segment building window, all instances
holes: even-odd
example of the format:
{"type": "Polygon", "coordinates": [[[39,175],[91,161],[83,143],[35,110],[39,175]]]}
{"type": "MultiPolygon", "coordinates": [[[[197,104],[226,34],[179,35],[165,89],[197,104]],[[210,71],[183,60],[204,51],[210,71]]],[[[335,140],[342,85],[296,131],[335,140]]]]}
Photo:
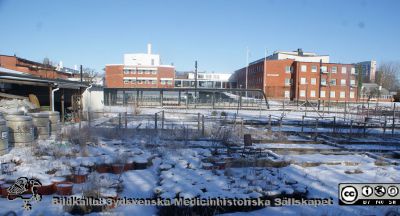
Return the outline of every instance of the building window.
{"type": "Polygon", "coordinates": [[[129,70],[124,70],[124,74],[129,74],[129,70]]]}
{"type": "Polygon", "coordinates": [[[301,65],[301,72],[306,72],[307,70],[307,65],[301,65]]]}
{"type": "Polygon", "coordinates": [[[330,81],[330,85],[331,85],[335,86],[336,84],[336,79],[331,79],[330,81]]]}
{"type": "Polygon", "coordinates": [[[143,70],[138,70],[138,74],[143,74],[143,70]]]}
{"type": "Polygon", "coordinates": [[[330,96],[331,98],[335,98],[335,91],[330,91],[330,96]]]}
{"type": "Polygon", "coordinates": [[[285,91],[284,94],[285,99],[286,98],[290,98],[290,91],[285,91]]]}
{"type": "Polygon", "coordinates": [[[321,66],[321,73],[326,73],[327,71],[327,67],[325,66],[321,66]]]}
{"type": "Polygon", "coordinates": [[[152,71],[153,76],[154,75],[157,74],[157,71],[152,71]]]}
{"type": "Polygon", "coordinates": [[[310,93],[310,97],[316,97],[316,93],[315,90],[311,90],[310,93]]]}
{"type": "Polygon", "coordinates": [[[350,98],[354,99],[353,98],[355,97],[355,93],[352,91],[350,91],[350,98]]]}
{"type": "Polygon", "coordinates": [[[285,69],[285,73],[291,73],[291,66],[286,66],[285,69]]]}
{"type": "Polygon", "coordinates": [[[341,79],[341,85],[344,86],[346,85],[346,79],[341,79]]]}
{"type": "Polygon", "coordinates": [[[291,79],[289,78],[285,78],[285,86],[290,86],[291,84],[291,79]]]}
{"type": "Polygon", "coordinates": [[[317,66],[313,65],[311,71],[312,72],[317,72],[317,66]]]}
{"type": "Polygon", "coordinates": [[[131,80],[131,83],[134,84],[136,83],[136,80],[131,80]]]}
{"type": "Polygon", "coordinates": [[[345,98],[345,91],[341,91],[340,94],[340,98],[345,98]]]}
{"type": "Polygon", "coordinates": [[[138,80],[137,82],[138,84],[142,84],[142,80],[138,80]]]}
{"type": "Polygon", "coordinates": [[[145,74],[150,74],[150,70],[145,70],[145,74]]]}
{"type": "Polygon", "coordinates": [[[168,85],[172,85],[172,81],[170,80],[168,81],[167,82],[168,85]]]}
{"type": "Polygon", "coordinates": [[[337,68],[338,67],[334,66],[331,68],[331,72],[333,73],[337,73],[337,68]]]}
{"type": "Polygon", "coordinates": [[[343,66],[341,72],[343,73],[341,74],[346,74],[347,72],[347,67],[343,66]]]}
{"type": "Polygon", "coordinates": [[[124,84],[129,84],[129,80],[124,80],[124,84]]]}
{"type": "Polygon", "coordinates": [[[325,91],[321,91],[320,93],[320,97],[326,97],[325,91]]]}
{"type": "Polygon", "coordinates": [[[316,78],[311,78],[311,83],[312,85],[316,85],[316,78]]]}
{"type": "Polygon", "coordinates": [[[353,66],[351,69],[351,74],[355,74],[355,68],[353,66]]]}
{"type": "Polygon", "coordinates": [[[165,81],[163,80],[161,80],[161,85],[165,85],[165,81]]]}
{"type": "Polygon", "coordinates": [[[306,82],[307,82],[305,77],[301,77],[300,84],[306,84],[306,82]]]}
{"type": "Polygon", "coordinates": [[[154,59],[151,59],[151,65],[154,65],[154,59]]]}
{"type": "Polygon", "coordinates": [[[306,93],[305,90],[300,90],[300,97],[305,97],[306,93]]]}
{"type": "Polygon", "coordinates": [[[326,86],[327,85],[326,78],[321,78],[321,85],[325,85],[326,86]]]}
{"type": "Polygon", "coordinates": [[[355,80],[350,80],[350,85],[355,85],[355,80]]]}
{"type": "Polygon", "coordinates": [[[131,69],[131,74],[136,74],[136,70],[134,68],[132,71],[131,69]]]}

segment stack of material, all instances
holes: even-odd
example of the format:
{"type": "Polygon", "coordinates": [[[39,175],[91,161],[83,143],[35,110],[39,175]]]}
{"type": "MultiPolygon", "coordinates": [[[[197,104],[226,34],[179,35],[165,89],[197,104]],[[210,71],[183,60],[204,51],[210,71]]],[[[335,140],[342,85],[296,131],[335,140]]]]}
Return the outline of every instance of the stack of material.
{"type": "Polygon", "coordinates": [[[34,140],[33,126],[32,117],[28,116],[20,115],[8,115],[4,118],[7,120],[7,124],[9,132],[9,148],[12,147],[21,147],[30,146],[34,140]]]}
{"type": "Polygon", "coordinates": [[[3,116],[6,117],[9,115],[24,115],[24,111],[9,111],[11,112],[3,113],[3,116]]]}
{"type": "Polygon", "coordinates": [[[21,100],[22,99],[10,99],[12,100],[7,99],[3,99],[1,100],[0,101],[0,112],[7,113],[14,112],[22,110],[26,111],[37,108],[34,104],[30,103],[29,100],[25,99],[21,100]]]}
{"type": "Polygon", "coordinates": [[[0,137],[0,156],[1,156],[8,153],[8,129],[6,123],[6,121],[4,120],[2,115],[0,115],[0,137]]]}
{"type": "Polygon", "coordinates": [[[35,138],[43,140],[46,139],[48,139],[50,134],[50,126],[49,115],[48,113],[44,113],[40,112],[42,113],[29,113],[29,115],[33,118],[32,120],[34,127],[34,134],[35,138]]]}
{"type": "Polygon", "coordinates": [[[60,121],[60,117],[59,112],[55,111],[48,111],[46,112],[41,112],[43,113],[47,113],[49,115],[50,125],[50,133],[51,135],[55,135],[59,132],[61,128],[60,121]]]}

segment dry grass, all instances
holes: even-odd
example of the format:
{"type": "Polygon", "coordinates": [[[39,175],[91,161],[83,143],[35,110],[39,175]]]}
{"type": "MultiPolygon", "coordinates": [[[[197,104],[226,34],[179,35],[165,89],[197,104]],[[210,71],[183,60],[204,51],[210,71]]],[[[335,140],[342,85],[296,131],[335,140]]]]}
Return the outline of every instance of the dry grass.
{"type": "Polygon", "coordinates": [[[348,174],[360,174],[364,172],[360,169],[358,167],[357,169],[351,170],[346,170],[345,173],[348,174]]]}
{"type": "Polygon", "coordinates": [[[64,130],[62,135],[63,139],[70,142],[71,144],[76,145],[80,147],[80,151],[83,157],[88,155],[87,145],[92,142],[97,143],[97,138],[93,137],[91,129],[87,126],[84,126],[79,129],[78,127],[72,127],[68,129],[64,130]]]}
{"type": "Polygon", "coordinates": [[[378,159],[376,160],[375,160],[374,164],[377,166],[387,166],[391,164],[383,160],[379,159],[378,159]]]}

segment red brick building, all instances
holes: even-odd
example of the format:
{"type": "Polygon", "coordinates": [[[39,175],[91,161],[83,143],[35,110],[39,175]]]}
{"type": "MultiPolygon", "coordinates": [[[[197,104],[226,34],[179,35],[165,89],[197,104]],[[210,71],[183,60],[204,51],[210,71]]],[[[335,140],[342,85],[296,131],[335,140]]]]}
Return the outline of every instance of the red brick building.
{"type": "Polygon", "coordinates": [[[173,88],[175,84],[174,85],[175,72],[175,68],[171,66],[137,66],[115,65],[106,65],[105,74],[105,86],[108,88],[173,88]]]}
{"type": "MultiPolygon", "coordinates": [[[[247,85],[248,89],[263,89],[267,97],[278,99],[303,100],[315,101],[319,99],[322,101],[328,100],[333,101],[357,101],[358,84],[357,76],[354,65],[350,64],[327,63],[298,61],[294,59],[271,59],[266,58],[252,63],[247,68],[247,85]]],[[[246,84],[246,67],[236,71],[231,78],[232,81],[237,83],[237,88],[245,88],[246,84]]]]}
{"type": "Polygon", "coordinates": [[[160,65],[160,56],[156,54],[151,54],[151,44],[148,44],[148,49],[147,53],[129,54],[124,55],[124,64],[114,64],[106,65],[105,72],[105,87],[108,88],[173,88],[175,85],[174,81],[175,79],[175,67],[171,65],[160,65]]]}
{"type": "Polygon", "coordinates": [[[66,79],[70,78],[74,76],[74,74],[69,73],[56,70],[56,67],[49,65],[36,62],[21,58],[15,56],[1,55],[0,56],[0,67],[22,72],[36,76],[41,78],[56,79],[66,79]]]}

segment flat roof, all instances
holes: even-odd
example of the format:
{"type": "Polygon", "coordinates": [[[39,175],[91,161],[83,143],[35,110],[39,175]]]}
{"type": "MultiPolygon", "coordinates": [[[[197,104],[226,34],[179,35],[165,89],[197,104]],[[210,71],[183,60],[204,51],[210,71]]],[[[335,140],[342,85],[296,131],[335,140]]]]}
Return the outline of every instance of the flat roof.
{"type": "Polygon", "coordinates": [[[37,77],[32,75],[17,71],[4,68],[0,67],[0,82],[3,82],[15,84],[23,84],[37,86],[56,86],[62,88],[78,89],[82,87],[85,88],[89,86],[87,83],[82,83],[80,82],[61,79],[50,79],[37,77]]]}

